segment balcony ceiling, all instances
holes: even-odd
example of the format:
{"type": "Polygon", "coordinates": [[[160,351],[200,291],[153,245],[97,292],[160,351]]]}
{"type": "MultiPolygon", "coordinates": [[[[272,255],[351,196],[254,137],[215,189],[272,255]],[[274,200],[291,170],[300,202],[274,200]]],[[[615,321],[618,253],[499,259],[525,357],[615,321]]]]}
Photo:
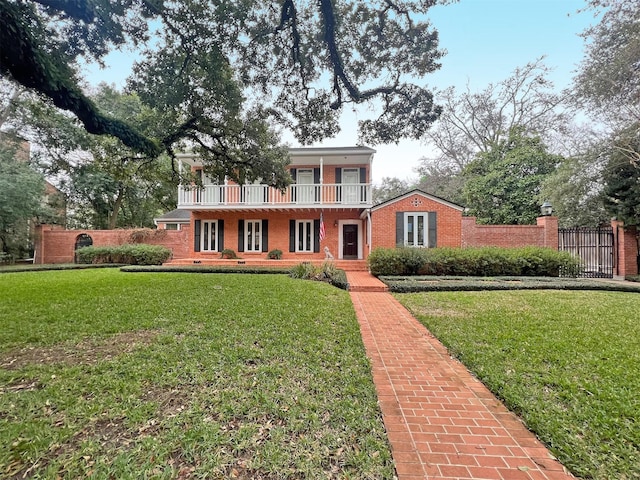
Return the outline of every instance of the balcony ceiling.
{"type": "MultiPolygon", "coordinates": [[[[371,148],[362,146],[355,146],[353,147],[344,147],[290,148],[289,150],[291,157],[291,166],[306,166],[319,165],[321,157],[324,165],[370,165],[372,161],[375,150],[371,148]]],[[[189,153],[177,154],[177,157],[183,162],[193,166],[199,166],[201,163],[197,155],[189,153]]]]}

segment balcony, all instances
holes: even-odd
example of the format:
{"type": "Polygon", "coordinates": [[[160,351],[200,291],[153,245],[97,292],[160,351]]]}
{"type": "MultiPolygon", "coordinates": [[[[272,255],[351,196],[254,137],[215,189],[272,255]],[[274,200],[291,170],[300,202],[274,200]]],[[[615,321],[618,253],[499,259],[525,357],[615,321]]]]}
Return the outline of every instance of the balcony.
{"type": "Polygon", "coordinates": [[[309,207],[364,208],[372,206],[371,184],[314,184],[310,185],[296,184],[289,186],[284,193],[266,185],[207,185],[202,188],[179,186],[178,197],[178,208],[188,208],[234,209],[247,207],[258,208],[294,208],[309,207]]]}

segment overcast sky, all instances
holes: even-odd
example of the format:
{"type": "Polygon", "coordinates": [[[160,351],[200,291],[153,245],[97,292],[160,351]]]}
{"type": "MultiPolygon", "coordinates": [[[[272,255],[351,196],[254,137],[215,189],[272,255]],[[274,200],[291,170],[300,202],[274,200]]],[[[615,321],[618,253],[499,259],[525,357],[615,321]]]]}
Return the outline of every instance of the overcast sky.
{"type": "MultiPolygon", "coordinates": [[[[459,3],[431,8],[428,17],[440,36],[440,46],[447,51],[440,70],[426,78],[428,85],[441,89],[451,86],[461,89],[469,85],[472,91],[480,90],[490,83],[496,83],[508,77],[513,70],[542,56],[546,57],[545,64],[554,70],[551,78],[559,90],[570,86],[573,73],[583,56],[583,40],[578,35],[595,20],[590,12],[576,13],[587,4],[585,0],[460,0],[459,3]]],[[[373,181],[379,184],[383,177],[411,178],[420,158],[429,155],[429,148],[417,141],[403,141],[399,144],[372,146],[378,151],[374,158],[373,181]]],[[[131,55],[115,54],[107,57],[107,70],[91,70],[88,78],[91,84],[103,81],[122,87],[130,69],[131,61],[125,58],[131,55]]],[[[359,116],[348,108],[342,119],[343,131],[335,138],[322,142],[321,146],[353,146],[358,141],[355,127],[359,116]]],[[[296,147],[291,137],[284,139],[296,147]]]]}

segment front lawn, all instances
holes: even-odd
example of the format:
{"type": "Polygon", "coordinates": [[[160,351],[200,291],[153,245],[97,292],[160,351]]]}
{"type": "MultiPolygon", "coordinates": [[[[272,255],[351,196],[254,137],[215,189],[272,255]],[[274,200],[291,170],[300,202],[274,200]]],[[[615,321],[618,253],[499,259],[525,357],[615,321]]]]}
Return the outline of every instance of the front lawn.
{"type": "Polygon", "coordinates": [[[125,273],[111,269],[46,272],[0,274],[0,446],[0,478],[78,478],[92,475],[98,478],[393,478],[394,469],[356,319],[348,294],[326,284],[294,280],[282,275],[147,273],[125,273]]]}
{"type": "Polygon", "coordinates": [[[640,296],[636,293],[606,292],[510,291],[506,292],[449,292],[396,294],[397,298],[476,375],[547,444],[560,461],[576,475],[583,478],[624,480],[640,478],[640,296]]]}

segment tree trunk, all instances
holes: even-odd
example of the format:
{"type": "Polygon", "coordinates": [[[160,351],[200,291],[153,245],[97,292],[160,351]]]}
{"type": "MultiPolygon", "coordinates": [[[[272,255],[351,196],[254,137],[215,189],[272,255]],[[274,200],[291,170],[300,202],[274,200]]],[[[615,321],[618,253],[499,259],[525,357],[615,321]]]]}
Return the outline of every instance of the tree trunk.
{"type": "Polygon", "coordinates": [[[109,216],[108,221],[108,229],[115,229],[116,227],[118,215],[121,208],[124,200],[125,188],[120,188],[118,191],[118,195],[115,201],[112,212],[109,216]]]}

